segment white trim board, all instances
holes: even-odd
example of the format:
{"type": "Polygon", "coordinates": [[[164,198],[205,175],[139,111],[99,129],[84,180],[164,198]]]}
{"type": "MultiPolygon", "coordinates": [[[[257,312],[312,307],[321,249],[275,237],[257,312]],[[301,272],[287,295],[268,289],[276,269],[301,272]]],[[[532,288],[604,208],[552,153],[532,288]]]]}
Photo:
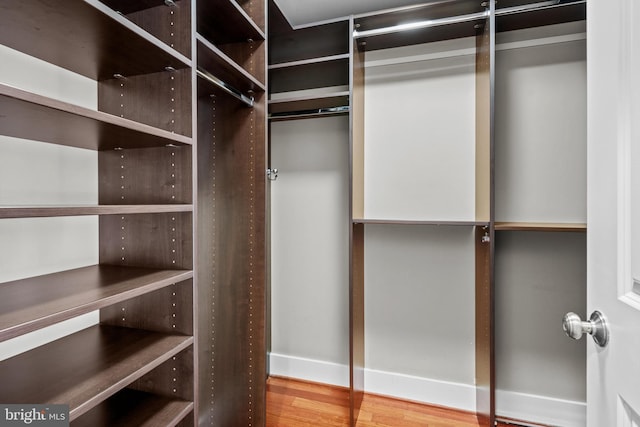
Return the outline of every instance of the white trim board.
{"type": "MultiPolygon", "coordinates": [[[[365,369],[365,392],[393,397],[472,412],[476,411],[475,400],[475,386],[419,377],[396,373],[365,369]]],[[[586,423],[586,403],[502,390],[496,390],[496,412],[498,416],[551,426],[574,427],[584,427],[586,423]]],[[[342,364],[272,353],[269,355],[270,367],[270,375],[286,377],[344,387],[348,387],[349,366],[342,364]]]]}
{"type": "Polygon", "coordinates": [[[586,424],[586,402],[573,401],[509,391],[500,390],[496,390],[496,413],[498,417],[501,417],[538,423],[549,426],[576,427],[584,427],[586,424]]]}

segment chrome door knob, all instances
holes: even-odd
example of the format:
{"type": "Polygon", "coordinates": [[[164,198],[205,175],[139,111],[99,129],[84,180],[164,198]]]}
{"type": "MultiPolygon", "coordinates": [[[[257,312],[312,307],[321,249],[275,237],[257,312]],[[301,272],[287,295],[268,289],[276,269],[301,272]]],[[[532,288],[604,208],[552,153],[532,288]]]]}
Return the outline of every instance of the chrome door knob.
{"type": "Polygon", "coordinates": [[[585,332],[591,335],[596,343],[601,347],[605,347],[608,343],[609,337],[608,327],[604,315],[598,311],[594,311],[588,321],[582,321],[578,315],[572,312],[567,313],[563,318],[563,328],[567,336],[576,340],[580,339],[585,332]]]}

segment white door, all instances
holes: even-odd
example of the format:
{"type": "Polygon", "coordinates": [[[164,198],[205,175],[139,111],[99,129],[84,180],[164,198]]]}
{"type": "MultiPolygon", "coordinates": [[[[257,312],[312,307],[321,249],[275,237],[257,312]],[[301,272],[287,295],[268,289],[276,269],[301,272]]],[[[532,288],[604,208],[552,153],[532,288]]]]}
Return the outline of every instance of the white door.
{"type": "Polygon", "coordinates": [[[601,348],[589,338],[587,345],[587,418],[589,427],[640,426],[640,0],[587,0],[588,46],[587,56],[588,66],[588,283],[587,304],[588,314],[598,309],[606,316],[609,329],[609,344],[601,348]]]}

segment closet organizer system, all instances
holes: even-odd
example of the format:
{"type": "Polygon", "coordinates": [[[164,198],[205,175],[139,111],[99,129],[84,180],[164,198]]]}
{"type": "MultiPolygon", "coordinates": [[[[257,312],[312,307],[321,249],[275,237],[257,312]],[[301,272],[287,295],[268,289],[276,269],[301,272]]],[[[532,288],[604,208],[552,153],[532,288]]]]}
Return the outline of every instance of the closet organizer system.
{"type": "Polygon", "coordinates": [[[96,204],[18,204],[0,199],[0,221],[34,221],[57,217],[96,217],[98,264],[0,283],[0,341],[25,338],[54,324],[99,311],[98,323],[0,362],[0,403],[69,404],[71,426],[264,425],[264,387],[265,175],[266,110],[265,102],[266,6],[263,0],[69,0],[62,3],[43,0],[4,1],[0,7],[0,43],[43,64],[52,64],[52,72],[73,73],[93,80],[97,91],[97,110],[80,106],[0,83],[0,134],[34,148],[53,145],[96,151],[96,204]]]}
{"type": "MultiPolygon", "coordinates": [[[[472,372],[467,384],[475,389],[474,407],[482,425],[493,425],[497,416],[553,423],[552,414],[544,420],[533,410],[511,410],[519,404],[500,396],[544,395],[578,402],[577,417],[566,423],[578,425],[586,396],[584,381],[585,351],[564,340],[559,323],[566,305],[585,311],[586,152],[584,36],[575,37],[586,19],[586,1],[434,1],[432,2],[293,29],[274,4],[270,4],[269,63],[269,117],[271,122],[348,114],[350,125],[350,391],[351,420],[354,425],[364,390],[365,362],[365,320],[377,314],[365,311],[365,297],[384,270],[396,271],[386,284],[388,298],[379,309],[386,309],[408,286],[406,280],[419,280],[426,325],[408,324],[397,328],[415,330],[414,342],[396,346],[396,357],[427,347],[423,361],[438,370],[438,364],[457,355],[438,352],[437,348],[457,340],[470,343],[472,366],[453,368],[472,372]],[[427,79],[459,73],[456,64],[434,62],[433,69],[393,70],[394,56],[414,56],[413,61],[471,56],[471,84],[460,89],[457,81],[428,93],[399,85],[384,93],[385,81],[412,81],[412,74],[427,73],[427,79]],[[417,247],[456,241],[445,250],[459,251],[460,263],[442,262],[438,246],[430,252],[436,259],[419,258],[415,265],[428,264],[417,279],[393,264],[417,247]],[[423,329],[443,329],[443,341],[420,342],[423,329]],[[548,71],[576,62],[583,73],[548,75],[548,71]],[[447,329],[458,317],[468,324],[460,335],[447,329]],[[460,289],[453,299],[438,301],[442,289],[460,289]],[[445,306],[445,317],[429,318],[429,310],[439,306],[445,306]],[[391,65],[389,74],[376,72],[377,65],[391,65]],[[552,49],[567,43],[581,44],[558,51],[552,49]],[[507,389],[507,394],[496,396],[496,389],[507,389]],[[457,41],[466,39],[472,43],[460,46],[457,41]],[[392,91],[405,90],[402,96],[392,91]]],[[[386,322],[395,325],[405,313],[389,311],[386,322]]],[[[367,301],[367,311],[376,304],[367,301]]]]}

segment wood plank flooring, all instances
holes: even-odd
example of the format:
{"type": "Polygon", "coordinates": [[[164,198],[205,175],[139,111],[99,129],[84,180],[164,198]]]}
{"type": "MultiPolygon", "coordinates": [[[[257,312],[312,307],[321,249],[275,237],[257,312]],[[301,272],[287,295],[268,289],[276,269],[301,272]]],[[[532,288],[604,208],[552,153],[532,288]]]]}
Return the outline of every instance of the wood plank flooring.
{"type": "MultiPolygon", "coordinates": [[[[267,380],[267,427],[349,427],[348,389],[286,378],[272,377],[267,380]]],[[[358,427],[479,427],[474,414],[380,396],[365,394],[358,422],[358,427]]],[[[506,423],[497,426],[507,427],[506,423]]]]}

